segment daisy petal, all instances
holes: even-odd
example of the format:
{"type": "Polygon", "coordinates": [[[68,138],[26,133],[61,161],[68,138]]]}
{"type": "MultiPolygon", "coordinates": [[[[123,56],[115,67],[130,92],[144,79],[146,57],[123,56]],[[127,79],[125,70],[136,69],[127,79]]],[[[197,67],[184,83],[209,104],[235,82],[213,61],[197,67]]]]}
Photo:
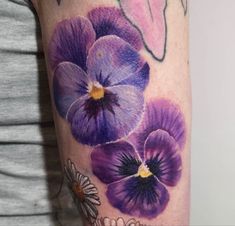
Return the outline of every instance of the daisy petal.
{"type": "Polygon", "coordinates": [[[80,179],[80,183],[83,188],[90,185],[90,181],[88,177],[86,176],[82,176],[81,181],[80,179]]]}
{"type": "Polygon", "coordinates": [[[108,184],[126,177],[132,175],[136,174],[141,163],[133,147],[128,143],[124,141],[120,141],[120,142],[108,144],[96,147],[92,153],[91,156],[93,173],[104,183],[108,184]]]}
{"type": "Polygon", "coordinates": [[[98,193],[97,189],[96,188],[88,189],[85,188],[84,191],[85,194],[90,195],[97,195],[98,193]]]}
{"type": "Polygon", "coordinates": [[[93,204],[86,201],[86,202],[83,203],[84,207],[85,207],[88,214],[89,217],[90,215],[90,218],[96,219],[96,218],[98,214],[98,210],[97,209],[93,204]]]}
{"type": "Polygon", "coordinates": [[[66,177],[70,184],[71,183],[73,182],[71,175],[71,174],[67,168],[66,167],[64,171],[66,176],[66,177]]]}
{"type": "Polygon", "coordinates": [[[125,221],[124,223],[123,217],[122,219],[121,217],[117,219],[116,224],[118,226],[126,226],[125,221]]]}
{"type": "Polygon", "coordinates": [[[135,176],[127,179],[122,180],[108,185],[107,196],[109,201],[114,207],[118,209],[123,213],[131,215],[137,217],[145,217],[149,219],[155,218],[158,215],[164,210],[167,204],[169,199],[169,195],[165,187],[160,183],[157,180],[154,176],[151,176],[146,178],[136,177],[135,176]]]}
{"type": "Polygon", "coordinates": [[[73,172],[72,165],[73,165],[71,161],[72,160],[68,160],[67,164],[64,168],[66,177],[71,184],[74,180],[76,172],[73,172]]]}
{"type": "Polygon", "coordinates": [[[89,52],[87,63],[88,70],[88,74],[92,77],[94,81],[97,81],[105,87],[123,84],[130,85],[134,86],[142,91],[144,90],[149,80],[149,67],[146,62],[132,46],[117,36],[110,35],[98,39],[92,47],[89,52]]]}
{"type": "Polygon", "coordinates": [[[53,94],[54,100],[57,110],[62,117],[65,118],[68,110],[74,101],[75,101],[80,97],[86,94],[87,92],[87,87],[88,79],[86,74],[81,68],[76,65],[72,63],[66,62],[64,62],[59,64],[55,71],[53,79],[53,94]]]}
{"type": "Polygon", "coordinates": [[[89,219],[89,214],[87,209],[85,205],[83,204],[85,203],[79,203],[80,209],[82,212],[82,213],[86,219],[89,219]]]}
{"type": "Polygon", "coordinates": [[[105,226],[107,226],[111,225],[111,219],[107,217],[105,217],[103,221],[104,225],[105,226]]]}
{"type": "Polygon", "coordinates": [[[49,61],[53,69],[60,63],[64,61],[68,61],[73,63],[79,66],[84,70],[86,70],[86,60],[88,51],[92,45],[95,41],[95,36],[96,38],[95,32],[90,21],[83,17],[78,17],[76,18],[64,20],[58,24],[53,34],[51,41],[49,45],[49,61]]]}
{"type": "Polygon", "coordinates": [[[87,195],[86,198],[86,202],[89,202],[93,204],[94,205],[100,205],[100,202],[98,197],[97,196],[87,195]]]}
{"type": "Polygon", "coordinates": [[[111,35],[115,35],[118,36],[124,40],[129,43],[137,50],[139,50],[142,46],[143,45],[142,40],[140,33],[122,14],[121,10],[117,8],[113,7],[101,7],[99,8],[93,9],[93,10],[89,12],[88,17],[90,20],[96,32],[97,38],[97,39],[103,36],[111,35]]]}
{"type": "Polygon", "coordinates": [[[84,187],[82,188],[87,189],[92,189],[96,187],[92,184],[87,184],[82,186],[84,187]]]}
{"type": "Polygon", "coordinates": [[[152,173],[154,173],[157,178],[163,183],[169,186],[175,186],[179,180],[181,175],[181,164],[182,164],[180,155],[177,152],[177,145],[174,139],[170,137],[168,133],[164,131],[159,130],[153,132],[149,135],[145,145],[145,153],[146,163],[152,173]]]}

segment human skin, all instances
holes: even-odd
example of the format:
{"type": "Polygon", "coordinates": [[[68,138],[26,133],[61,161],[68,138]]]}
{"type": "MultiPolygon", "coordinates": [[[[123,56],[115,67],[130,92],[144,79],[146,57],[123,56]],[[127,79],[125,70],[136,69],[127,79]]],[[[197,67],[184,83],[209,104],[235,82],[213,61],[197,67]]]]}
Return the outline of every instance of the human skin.
{"type": "MultiPolygon", "coordinates": [[[[59,5],[57,0],[35,0],[34,2],[40,21],[49,80],[59,150],[67,179],[77,205],[84,216],[84,225],[108,225],[109,219],[120,220],[115,225],[131,225],[127,223],[131,218],[140,224],[156,226],[161,225],[181,226],[189,224],[190,151],[191,111],[191,95],[188,56],[188,15],[185,1],[177,0],[138,1],[124,0],[119,2],[115,0],[62,0],[59,5]],[[68,24],[73,23],[71,18],[79,22],[78,27],[91,25],[89,21],[89,12],[100,7],[122,8],[121,17],[128,18],[128,28],[124,26],[119,28],[119,32],[107,34],[99,39],[96,31],[96,36],[87,50],[87,68],[75,58],[63,53],[67,51],[66,44],[62,39],[67,37],[65,33],[70,33],[62,21],[67,19],[68,24]],[[76,104],[78,99],[85,97],[76,95],[71,91],[82,76],[87,77],[98,69],[103,70],[118,71],[114,76],[118,76],[126,71],[141,77],[141,81],[124,82],[129,86],[120,93],[120,97],[115,92],[112,86],[107,87],[99,81],[100,85],[88,85],[85,96],[92,102],[92,106],[85,100],[83,104],[76,104]],[[93,213],[87,212],[80,205],[86,195],[73,172],[88,177],[93,190],[92,203],[93,213]],[[116,158],[120,153],[120,149],[122,154],[127,153],[140,160],[137,164],[128,163],[128,172],[118,176],[109,171],[111,166],[121,164],[116,158]],[[137,178],[140,178],[138,186],[148,183],[147,187],[143,187],[147,193],[154,193],[154,198],[148,194],[142,194],[141,199],[137,197],[126,201],[137,188],[132,186],[137,178]],[[111,115],[116,117],[113,125],[111,119],[106,122],[108,116],[99,119],[99,126],[91,124],[98,121],[99,114],[106,107],[111,115]],[[163,156],[164,165],[159,165],[157,160],[148,165],[148,160],[157,156],[163,156]],[[110,105],[103,108],[99,107],[105,99],[105,93],[109,97],[110,105]],[[129,64],[141,73],[134,72],[124,66],[129,64]],[[120,113],[118,107],[127,106],[127,112],[120,113]],[[123,185],[121,181],[127,180],[133,177],[133,182],[123,185]],[[118,51],[125,59],[125,63],[121,62],[121,55],[115,56],[118,51]],[[134,52],[129,55],[125,52],[127,47],[134,52]],[[92,133],[86,126],[87,122],[93,128],[92,133]],[[116,97],[123,98],[123,102],[114,99],[114,92],[116,97]],[[81,119],[85,117],[87,112],[90,118],[86,121],[81,119]],[[130,33],[134,37],[128,44],[130,33]],[[80,108],[85,112],[81,118],[80,108]],[[93,44],[97,43],[96,48],[91,49],[93,44]],[[144,144],[138,149],[138,142],[144,144]],[[97,54],[105,59],[96,58],[97,54]],[[124,37],[129,28],[128,37],[124,37]],[[146,132],[150,127],[155,127],[150,131],[146,132]],[[102,218],[107,218],[104,224],[102,218]],[[113,61],[115,69],[111,67],[113,61]],[[152,178],[154,182],[147,182],[152,178]],[[115,64],[118,59],[118,66],[115,64]]],[[[75,41],[69,36],[69,45],[76,49],[75,41]]],[[[87,44],[88,38],[77,46],[87,44]]],[[[84,34],[84,29],[82,32],[76,31],[78,36],[84,34]]]]}

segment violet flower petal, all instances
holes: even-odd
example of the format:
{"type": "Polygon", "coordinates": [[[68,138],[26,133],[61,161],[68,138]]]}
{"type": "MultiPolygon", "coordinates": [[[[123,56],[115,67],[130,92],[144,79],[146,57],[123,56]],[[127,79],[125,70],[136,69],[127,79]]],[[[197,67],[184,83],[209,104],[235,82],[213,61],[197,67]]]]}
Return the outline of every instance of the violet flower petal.
{"type": "Polygon", "coordinates": [[[184,147],[185,141],[185,136],[186,131],[184,118],[178,106],[174,104],[170,101],[163,99],[156,99],[149,102],[146,107],[143,119],[141,124],[128,139],[133,143],[140,154],[142,158],[144,154],[143,152],[145,141],[151,132],[155,131],[160,129],[167,132],[171,137],[173,137],[181,149],[184,147]]]}
{"type": "Polygon", "coordinates": [[[162,212],[165,208],[169,200],[169,196],[168,192],[164,186],[160,183],[157,180],[154,176],[146,177],[148,178],[144,178],[133,176],[128,178],[108,185],[108,189],[106,193],[109,201],[114,207],[118,209],[123,213],[128,214],[132,216],[139,217],[144,217],[150,219],[154,218],[162,212]]]}
{"type": "Polygon", "coordinates": [[[123,141],[119,141],[121,142],[112,143],[96,147],[93,151],[91,155],[93,173],[104,183],[108,184],[122,179],[129,176],[136,174],[141,163],[140,159],[136,152],[135,153],[134,147],[127,142],[123,141]]]}
{"type": "Polygon", "coordinates": [[[87,61],[88,73],[94,81],[98,81],[102,85],[106,87],[111,86],[123,84],[132,85],[136,87],[142,91],[144,90],[149,80],[149,67],[145,60],[140,56],[136,50],[131,47],[132,46],[117,36],[110,35],[101,38],[97,40],[90,50],[87,61]]]}
{"type": "Polygon", "coordinates": [[[145,156],[146,164],[151,172],[163,183],[169,186],[175,186],[179,180],[181,175],[181,167],[182,163],[180,155],[177,152],[177,148],[178,146],[175,140],[166,132],[161,130],[158,130],[151,133],[148,137],[146,141],[145,148],[145,156]]]}
{"type": "Polygon", "coordinates": [[[144,99],[143,94],[139,90],[132,86],[121,85],[123,86],[110,87],[106,88],[104,98],[99,100],[95,100],[89,95],[85,95],[72,105],[68,113],[68,117],[67,118],[71,125],[72,132],[76,140],[77,140],[83,144],[92,145],[92,146],[116,140],[128,135],[137,125],[140,120],[143,113],[144,103],[144,99]]]}
{"type": "Polygon", "coordinates": [[[57,109],[57,110],[62,117],[65,118],[68,110],[74,101],[75,101],[79,98],[87,93],[87,90],[88,78],[86,74],[81,68],[74,64],[69,62],[63,62],[58,65],[55,71],[53,79],[53,94],[55,105],[57,109]]]}
{"type": "Polygon", "coordinates": [[[88,17],[92,23],[93,26],[96,32],[97,39],[104,36],[109,35],[114,35],[118,36],[127,42],[131,45],[138,51],[143,46],[142,39],[140,32],[124,17],[120,9],[113,7],[102,7],[94,9],[88,13],[88,17]]]}
{"type": "Polygon", "coordinates": [[[64,61],[68,61],[78,65],[86,72],[86,60],[88,51],[94,42],[96,37],[95,32],[90,21],[83,17],[77,17],[77,18],[62,20],[57,26],[53,34],[51,41],[49,45],[49,60],[50,64],[53,69],[60,63],[64,61]]]}

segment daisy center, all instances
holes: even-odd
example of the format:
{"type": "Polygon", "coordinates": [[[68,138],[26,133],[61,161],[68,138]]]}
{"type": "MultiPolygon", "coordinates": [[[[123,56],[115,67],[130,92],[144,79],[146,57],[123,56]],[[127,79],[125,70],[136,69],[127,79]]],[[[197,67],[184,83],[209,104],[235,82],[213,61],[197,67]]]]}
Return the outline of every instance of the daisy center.
{"type": "Polygon", "coordinates": [[[149,169],[145,164],[141,164],[143,165],[139,165],[141,166],[139,167],[137,175],[143,178],[145,178],[149,177],[153,175],[149,169]]]}
{"type": "Polygon", "coordinates": [[[83,190],[79,184],[78,183],[74,183],[72,186],[72,190],[76,196],[77,196],[80,201],[83,201],[85,199],[85,195],[83,190]]]}
{"type": "Polygon", "coordinates": [[[105,91],[103,87],[101,86],[97,86],[93,85],[90,92],[90,96],[95,100],[98,100],[103,98],[105,93],[105,91]]]}

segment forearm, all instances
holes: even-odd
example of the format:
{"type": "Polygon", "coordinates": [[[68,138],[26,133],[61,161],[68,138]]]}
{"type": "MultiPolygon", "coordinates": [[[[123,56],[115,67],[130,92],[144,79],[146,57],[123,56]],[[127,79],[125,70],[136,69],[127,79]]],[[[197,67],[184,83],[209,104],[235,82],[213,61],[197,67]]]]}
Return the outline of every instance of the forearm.
{"type": "Polygon", "coordinates": [[[40,0],[38,10],[42,31],[47,62],[49,78],[58,142],[67,180],[77,205],[83,215],[87,225],[112,225],[101,223],[110,219],[119,220],[120,225],[126,225],[131,218],[144,225],[188,225],[189,199],[189,159],[191,107],[190,90],[188,71],[188,21],[182,6],[184,1],[178,0],[148,0],[119,0],[62,0],[60,5],[54,0],[40,0]]]}

